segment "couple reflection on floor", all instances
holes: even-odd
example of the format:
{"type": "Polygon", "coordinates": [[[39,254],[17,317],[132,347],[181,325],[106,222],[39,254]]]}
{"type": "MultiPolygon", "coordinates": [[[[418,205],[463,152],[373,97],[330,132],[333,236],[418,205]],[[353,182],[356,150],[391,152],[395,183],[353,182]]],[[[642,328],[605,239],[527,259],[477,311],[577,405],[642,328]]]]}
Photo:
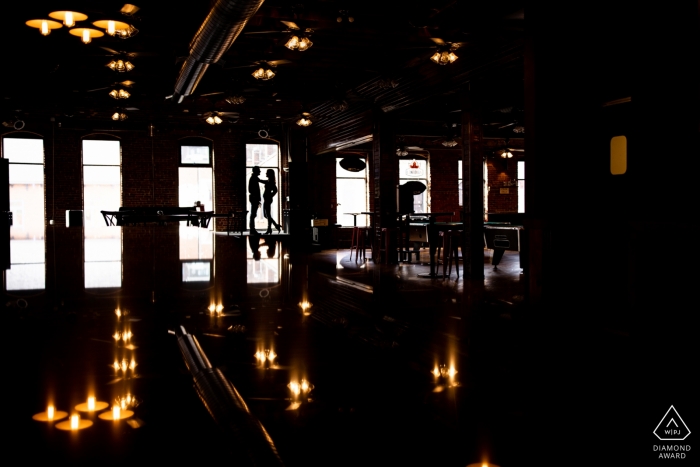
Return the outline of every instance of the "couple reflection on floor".
{"type": "Polygon", "coordinates": [[[248,238],[248,244],[254,260],[259,261],[262,257],[264,251],[267,258],[275,258],[277,250],[277,241],[268,236],[250,235],[248,238]]]}

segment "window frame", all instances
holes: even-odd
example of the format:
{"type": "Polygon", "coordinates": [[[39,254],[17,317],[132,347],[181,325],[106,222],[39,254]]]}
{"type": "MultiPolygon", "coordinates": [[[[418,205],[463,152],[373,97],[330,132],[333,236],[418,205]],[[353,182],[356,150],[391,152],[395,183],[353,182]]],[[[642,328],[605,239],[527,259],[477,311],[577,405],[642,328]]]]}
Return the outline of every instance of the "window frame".
{"type": "MultiPolygon", "coordinates": [[[[18,165],[41,166],[42,178],[42,189],[43,211],[41,217],[41,221],[43,232],[42,236],[43,240],[43,262],[39,263],[12,263],[12,255],[10,254],[10,265],[33,264],[43,264],[44,268],[43,281],[43,287],[38,288],[18,289],[8,289],[7,284],[7,274],[3,274],[3,290],[10,292],[17,292],[21,293],[31,291],[46,290],[46,238],[47,234],[46,217],[47,210],[46,193],[46,165],[45,140],[43,136],[37,133],[22,131],[16,131],[3,134],[0,143],[0,149],[3,159],[8,159],[8,211],[12,212],[12,204],[9,174],[12,165],[18,165]],[[5,139],[30,140],[36,140],[41,141],[41,162],[12,162],[5,154],[5,139]]],[[[19,223],[14,222],[10,228],[19,223]]],[[[10,241],[12,241],[10,232],[10,241]]]]}
{"type": "MultiPolygon", "coordinates": [[[[430,154],[426,152],[426,154],[410,154],[407,156],[403,156],[398,158],[397,164],[399,164],[398,183],[399,186],[409,181],[418,181],[425,182],[426,188],[425,193],[424,191],[425,199],[424,212],[431,212],[431,198],[430,194],[431,188],[430,155],[430,154]],[[420,178],[416,177],[412,178],[402,178],[401,174],[400,163],[399,161],[405,161],[425,161],[425,171],[424,178],[420,178]]],[[[421,195],[413,195],[417,197],[421,195]]]]}
{"type": "MultiPolygon", "coordinates": [[[[336,222],[340,222],[339,212],[337,208],[338,205],[343,205],[338,203],[338,179],[350,179],[355,180],[364,179],[364,207],[360,212],[369,212],[369,170],[368,157],[364,155],[356,154],[351,155],[360,159],[365,163],[364,176],[339,176],[338,166],[341,160],[349,156],[341,157],[335,157],[336,177],[336,222]]],[[[369,226],[367,219],[367,215],[361,215],[357,221],[357,227],[365,227],[369,226]]],[[[340,224],[344,227],[354,227],[354,225],[350,225],[340,224]]],[[[343,169],[343,171],[349,174],[355,173],[343,169]]]]}
{"type": "Polygon", "coordinates": [[[213,142],[209,139],[201,137],[188,137],[182,138],[178,141],[178,167],[212,167],[212,182],[214,181],[213,166],[214,155],[213,142]],[[182,163],[182,147],[209,147],[208,163],[182,163]]]}
{"type": "Polygon", "coordinates": [[[119,236],[120,252],[119,257],[120,271],[119,286],[95,287],[88,287],[86,282],[87,276],[85,267],[87,263],[98,262],[105,262],[103,261],[87,261],[85,257],[86,247],[86,228],[87,226],[85,210],[85,167],[119,167],[119,206],[123,206],[123,146],[120,138],[110,134],[91,134],[84,136],[81,140],[81,179],[82,207],[83,221],[82,225],[83,237],[83,286],[86,290],[113,289],[118,289],[122,288],[124,283],[123,244],[123,232],[121,227],[112,226],[107,228],[113,229],[118,228],[120,233],[119,236]],[[119,147],[119,161],[118,165],[110,164],[103,164],[85,163],[85,148],[84,143],[87,141],[98,141],[117,142],[119,147]]]}

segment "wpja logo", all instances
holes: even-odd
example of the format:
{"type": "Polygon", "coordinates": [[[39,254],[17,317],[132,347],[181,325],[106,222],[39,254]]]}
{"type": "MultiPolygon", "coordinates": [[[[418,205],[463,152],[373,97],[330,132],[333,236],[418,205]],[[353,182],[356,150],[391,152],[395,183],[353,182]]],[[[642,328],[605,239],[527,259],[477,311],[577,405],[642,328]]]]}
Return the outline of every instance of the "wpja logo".
{"type": "MultiPolygon", "coordinates": [[[[690,432],[687,426],[673,406],[671,406],[668,410],[655,429],[654,433],[660,441],[683,441],[689,436],[690,432]]],[[[673,444],[654,445],[654,452],[658,452],[658,458],[663,459],[685,459],[687,452],[691,449],[690,445],[671,443],[673,444]]]]}

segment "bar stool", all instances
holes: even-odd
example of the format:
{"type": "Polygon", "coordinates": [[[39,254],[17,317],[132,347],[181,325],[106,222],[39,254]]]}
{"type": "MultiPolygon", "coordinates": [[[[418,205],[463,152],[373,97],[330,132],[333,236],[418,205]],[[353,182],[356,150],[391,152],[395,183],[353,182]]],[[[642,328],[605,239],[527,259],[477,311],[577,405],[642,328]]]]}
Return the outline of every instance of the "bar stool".
{"type": "Polygon", "coordinates": [[[452,262],[454,260],[457,277],[459,277],[459,251],[458,251],[460,244],[462,231],[456,230],[449,230],[443,233],[441,232],[443,239],[443,279],[451,274],[452,262]]]}
{"type": "Polygon", "coordinates": [[[352,260],[352,254],[354,249],[356,252],[356,261],[358,261],[361,253],[363,261],[366,259],[365,252],[365,242],[366,228],[357,227],[353,227],[351,242],[350,253],[350,260],[352,260]]]}

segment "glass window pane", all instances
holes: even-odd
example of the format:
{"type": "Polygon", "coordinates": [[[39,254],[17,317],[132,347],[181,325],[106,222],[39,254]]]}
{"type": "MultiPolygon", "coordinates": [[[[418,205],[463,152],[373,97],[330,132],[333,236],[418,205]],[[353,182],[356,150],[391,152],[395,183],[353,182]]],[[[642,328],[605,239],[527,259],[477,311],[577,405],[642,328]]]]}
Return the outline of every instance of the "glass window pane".
{"type": "Polygon", "coordinates": [[[45,257],[44,239],[43,238],[37,239],[28,238],[22,239],[10,238],[10,253],[12,268],[16,264],[44,263],[45,257]]]}
{"type": "Polygon", "coordinates": [[[121,277],[122,273],[121,268],[121,261],[112,261],[108,262],[85,262],[85,288],[116,288],[121,287],[121,277]]]}
{"type": "Polygon", "coordinates": [[[6,287],[8,291],[13,290],[36,290],[45,288],[45,265],[43,262],[39,264],[12,264],[10,269],[6,271],[6,287]]]}
{"type": "Polygon", "coordinates": [[[210,150],[209,146],[181,146],[181,158],[180,162],[183,164],[210,164],[210,150]]]}
{"type": "Polygon", "coordinates": [[[45,221],[44,163],[43,140],[34,139],[3,138],[4,155],[9,161],[9,182],[10,210],[13,214],[13,224],[10,228],[10,268],[6,273],[6,290],[33,290],[45,288],[45,221]]]}
{"type": "Polygon", "coordinates": [[[120,166],[120,141],[111,141],[83,140],[83,165],[109,165],[120,166]]]}
{"type": "Polygon", "coordinates": [[[121,287],[122,279],[122,250],[121,227],[107,226],[100,210],[117,211],[121,205],[121,183],[120,146],[118,141],[84,140],[83,145],[83,188],[85,284],[85,288],[121,287]]]}
{"type": "MultiPolygon", "coordinates": [[[[337,178],[337,201],[338,205],[336,214],[338,223],[344,226],[353,226],[353,216],[344,213],[357,213],[367,211],[366,184],[364,179],[351,179],[337,178]]],[[[366,226],[367,222],[366,215],[357,215],[357,226],[366,226]]]]}
{"type": "Polygon", "coordinates": [[[27,163],[44,164],[44,154],[43,139],[38,139],[3,138],[3,156],[12,163],[27,163]]]}
{"type": "Polygon", "coordinates": [[[246,166],[250,167],[254,166],[267,167],[278,167],[279,163],[279,146],[275,144],[246,144],[246,166]]]}
{"type": "MultiPolygon", "coordinates": [[[[256,230],[267,230],[268,222],[263,213],[262,202],[263,204],[262,196],[265,190],[263,183],[259,183],[261,198],[261,205],[256,211],[254,219],[254,225],[256,230]]],[[[280,223],[279,208],[279,201],[281,194],[279,191],[272,199],[270,211],[275,222],[280,223]]],[[[258,176],[261,182],[268,180],[266,170],[273,170],[274,175],[278,190],[280,189],[279,180],[279,173],[278,169],[266,169],[258,176]]],[[[246,186],[247,188],[252,174],[252,168],[249,166],[246,170],[246,186]]],[[[249,196],[247,195],[247,209],[249,212],[249,217],[253,211],[249,196]]],[[[250,222],[247,222],[246,227],[250,227],[250,222]]]]}
{"type": "Polygon", "coordinates": [[[204,205],[204,210],[213,210],[213,172],[211,167],[179,167],[179,206],[185,207],[188,206],[194,206],[197,201],[204,205]]]}

